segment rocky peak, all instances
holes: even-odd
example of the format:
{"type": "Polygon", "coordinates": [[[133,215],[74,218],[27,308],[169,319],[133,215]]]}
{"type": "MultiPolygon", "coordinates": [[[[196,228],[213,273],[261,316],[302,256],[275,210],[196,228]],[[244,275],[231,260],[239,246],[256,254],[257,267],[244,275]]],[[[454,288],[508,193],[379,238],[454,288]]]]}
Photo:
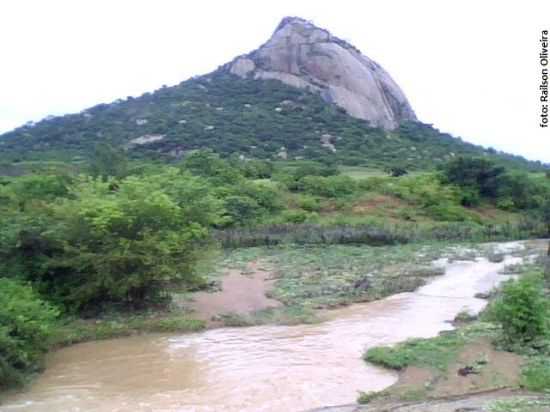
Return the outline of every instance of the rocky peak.
{"type": "Polygon", "coordinates": [[[240,56],[224,67],[230,72],[244,78],[267,79],[276,79],[294,87],[305,88],[319,93],[325,100],[341,107],[352,116],[369,121],[372,125],[394,130],[403,120],[417,120],[414,112],[404,94],[399,87],[382,67],[364,55],[354,46],[306,20],[298,17],[285,17],[277,27],[270,39],[258,49],[246,55],[240,56]]]}

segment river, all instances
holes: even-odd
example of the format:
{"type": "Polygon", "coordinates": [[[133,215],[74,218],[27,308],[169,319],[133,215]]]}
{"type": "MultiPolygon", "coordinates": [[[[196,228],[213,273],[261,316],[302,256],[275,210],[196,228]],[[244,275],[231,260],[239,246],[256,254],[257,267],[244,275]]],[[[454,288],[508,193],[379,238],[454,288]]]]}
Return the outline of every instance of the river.
{"type": "MultiPolygon", "coordinates": [[[[77,411],[109,412],[120,411],[255,411],[302,411],[317,407],[355,402],[359,391],[381,390],[393,384],[398,377],[395,373],[366,364],[361,358],[366,349],[376,345],[397,343],[413,337],[432,337],[442,331],[452,329],[450,322],[462,309],[478,313],[487,302],[473,297],[480,292],[487,292],[506,277],[497,273],[506,264],[517,262],[517,258],[507,257],[503,263],[491,263],[484,259],[445,264],[446,272],[415,292],[398,294],[379,301],[354,305],[329,312],[329,320],[320,324],[292,326],[262,326],[243,328],[222,328],[188,335],[150,335],[79,344],[51,353],[47,359],[47,369],[26,391],[12,396],[0,407],[1,411],[28,411],[32,412],[77,411]]],[[[511,249],[522,244],[503,245],[511,249]]]]}

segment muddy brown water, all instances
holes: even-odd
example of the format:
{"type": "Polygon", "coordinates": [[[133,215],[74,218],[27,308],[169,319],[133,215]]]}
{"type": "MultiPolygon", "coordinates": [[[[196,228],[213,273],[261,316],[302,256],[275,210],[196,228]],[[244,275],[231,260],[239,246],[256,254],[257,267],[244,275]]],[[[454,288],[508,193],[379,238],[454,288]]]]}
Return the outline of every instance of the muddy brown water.
{"type": "Polygon", "coordinates": [[[477,292],[487,292],[506,277],[497,273],[504,265],[514,262],[509,256],[503,263],[492,263],[481,259],[474,262],[456,262],[446,265],[446,273],[415,292],[399,294],[376,302],[354,305],[329,312],[329,320],[320,324],[293,326],[263,326],[244,328],[221,328],[200,333],[175,336],[151,335],[80,344],[54,352],[48,358],[46,371],[24,392],[11,397],[0,407],[1,411],[89,411],[98,412],[131,411],[255,411],[302,411],[318,407],[355,402],[359,391],[380,390],[394,383],[397,378],[395,373],[366,364],[361,357],[366,349],[376,345],[397,343],[413,337],[432,337],[444,330],[452,329],[450,322],[462,309],[477,312],[485,306],[486,301],[473,297],[477,292]]]}

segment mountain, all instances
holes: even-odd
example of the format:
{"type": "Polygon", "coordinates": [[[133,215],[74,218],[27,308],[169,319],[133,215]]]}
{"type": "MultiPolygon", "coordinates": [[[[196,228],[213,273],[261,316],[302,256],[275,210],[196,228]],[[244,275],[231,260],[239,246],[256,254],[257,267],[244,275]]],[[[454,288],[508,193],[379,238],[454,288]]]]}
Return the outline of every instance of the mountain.
{"type": "Polygon", "coordinates": [[[244,78],[265,79],[275,79],[292,86],[318,92],[324,100],[342,107],[349,115],[366,120],[372,125],[386,129],[395,129],[401,122],[409,120],[414,121],[416,117],[412,108],[400,88],[380,65],[360,53],[357,48],[303,19],[294,17],[286,17],[279,25],[270,39],[258,49],[246,55],[237,58],[226,67],[230,72],[244,78]]]}
{"type": "Polygon", "coordinates": [[[346,42],[302,19],[285,17],[268,42],[254,52],[240,56],[209,74],[192,78],[174,86],[92,107],[79,113],[47,118],[37,123],[30,123],[0,136],[0,162],[58,160],[79,162],[86,158],[98,143],[105,142],[125,149],[130,157],[168,161],[180,159],[190,150],[210,148],[225,156],[234,155],[244,158],[329,160],[348,165],[359,165],[379,168],[398,165],[410,169],[429,169],[455,156],[483,156],[523,169],[538,169],[542,164],[464,142],[417,121],[413,110],[401,90],[383,69],[346,42]]]}

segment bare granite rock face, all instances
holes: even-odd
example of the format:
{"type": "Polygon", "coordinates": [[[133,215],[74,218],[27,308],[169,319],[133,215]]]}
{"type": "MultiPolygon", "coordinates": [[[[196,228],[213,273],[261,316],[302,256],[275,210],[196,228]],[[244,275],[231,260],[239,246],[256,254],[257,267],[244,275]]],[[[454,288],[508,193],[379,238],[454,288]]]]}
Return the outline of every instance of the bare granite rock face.
{"type": "Polygon", "coordinates": [[[349,115],[369,121],[373,125],[390,130],[396,128],[400,122],[407,120],[416,120],[415,114],[403,92],[384,69],[374,61],[363,55],[356,48],[326,31],[301,18],[288,17],[283,19],[270,39],[258,49],[246,55],[238,57],[224,67],[227,71],[244,78],[267,79],[277,79],[293,87],[304,88],[319,92],[324,99],[345,109],[349,115]]]}

